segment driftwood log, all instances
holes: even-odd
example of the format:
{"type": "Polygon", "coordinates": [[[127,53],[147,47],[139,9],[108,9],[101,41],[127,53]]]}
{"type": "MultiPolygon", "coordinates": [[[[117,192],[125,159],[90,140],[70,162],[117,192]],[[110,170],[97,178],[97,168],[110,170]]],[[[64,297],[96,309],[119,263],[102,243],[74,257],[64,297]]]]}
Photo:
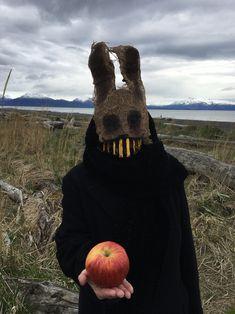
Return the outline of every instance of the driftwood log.
{"type": "MultiPolygon", "coordinates": [[[[27,194],[15,187],[9,184],[2,180],[0,180],[0,188],[6,191],[8,196],[14,201],[20,204],[17,211],[16,219],[18,220],[21,215],[23,214],[29,234],[29,239],[31,244],[35,244],[38,246],[42,246],[53,238],[54,232],[57,226],[58,214],[60,207],[60,203],[55,201],[51,202],[49,196],[53,195],[59,189],[55,184],[48,180],[39,180],[37,186],[41,190],[31,194],[27,194]]],[[[7,233],[2,235],[6,244],[9,242],[7,233]]]]}
{"type": "Polygon", "coordinates": [[[65,123],[62,121],[45,121],[44,120],[43,125],[46,127],[52,130],[59,129],[63,129],[65,123]]]}
{"type": "Polygon", "coordinates": [[[23,202],[23,194],[21,190],[9,184],[2,180],[0,180],[0,186],[3,190],[7,192],[8,196],[13,200],[21,204],[22,206],[23,202]]]}
{"type": "Polygon", "coordinates": [[[178,124],[174,123],[163,123],[164,125],[173,126],[181,128],[185,128],[189,126],[185,124],[180,124],[176,123],[178,124]]]}
{"type": "Polygon", "coordinates": [[[46,281],[40,282],[34,280],[14,278],[5,277],[4,279],[7,283],[13,290],[15,286],[19,292],[20,290],[20,298],[25,300],[33,309],[33,313],[38,314],[54,313],[57,314],[73,314],[78,313],[78,301],[79,293],[78,291],[74,291],[53,285],[52,283],[46,281]]]}
{"type": "Polygon", "coordinates": [[[175,136],[164,134],[158,134],[158,137],[162,140],[167,141],[178,142],[186,144],[202,145],[206,146],[209,145],[221,144],[226,143],[226,145],[235,145],[235,141],[227,141],[225,142],[220,140],[201,138],[197,138],[189,136],[183,135],[175,136]]]}
{"type": "Polygon", "coordinates": [[[193,151],[181,148],[176,148],[165,146],[166,150],[180,161],[186,168],[189,172],[193,174],[197,173],[209,177],[211,177],[218,181],[222,184],[224,184],[233,189],[235,189],[235,166],[230,164],[225,163],[217,160],[211,157],[204,153],[200,152],[193,151]]]}
{"type": "Polygon", "coordinates": [[[75,120],[74,118],[69,119],[71,120],[62,119],[53,121],[49,120],[43,121],[43,126],[50,129],[51,130],[59,129],[70,128],[76,128],[80,127],[80,122],[75,120]]]}

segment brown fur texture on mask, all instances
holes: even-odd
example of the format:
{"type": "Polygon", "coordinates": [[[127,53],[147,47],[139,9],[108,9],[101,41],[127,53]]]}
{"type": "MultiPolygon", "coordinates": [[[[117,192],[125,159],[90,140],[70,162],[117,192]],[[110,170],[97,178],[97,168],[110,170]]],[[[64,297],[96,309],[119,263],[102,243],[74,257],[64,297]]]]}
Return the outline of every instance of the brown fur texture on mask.
{"type": "Polygon", "coordinates": [[[93,77],[95,88],[95,96],[94,100],[95,106],[94,120],[96,125],[96,129],[100,142],[105,142],[122,137],[141,138],[148,144],[150,134],[148,122],[148,114],[146,106],[145,92],[140,73],[140,59],[138,50],[131,46],[119,46],[110,48],[103,42],[92,44],[89,60],[89,66],[93,77]],[[116,53],[120,66],[121,74],[126,85],[120,89],[116,89],[115,82],[114,66],[108,53],[116,53]]]}

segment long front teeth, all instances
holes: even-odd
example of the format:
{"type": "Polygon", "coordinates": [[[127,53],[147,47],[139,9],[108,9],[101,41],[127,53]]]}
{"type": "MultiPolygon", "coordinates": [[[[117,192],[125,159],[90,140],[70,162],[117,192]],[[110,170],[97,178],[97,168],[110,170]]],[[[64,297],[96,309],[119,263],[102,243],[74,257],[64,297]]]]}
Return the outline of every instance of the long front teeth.
{"type": "Polygon", "coordinates": [[[134,139],[132,143],[133,152],[135,153],[136,151],[136,143],[134,139]]]}
{"type": "Polygon", "coordinates": [[[113,141],[113,155],[116,155],[116,143],[117,142],[113,141]]]}
{"type": "Polygon", "coordinates": [[[126,156],[129,157],[130,157],[130,140],[128,137],[126,140],[126,156]]]}
{"type": "Polygon", "coordinates": [[[137,141],[137,148],[140,149],[141,147],[142,141],[143,140],[139,139],[137,141]]]}
{"type": "Polygon", "coordinates": [[[123,143],[122,139],[119,139],[119,157],[122,158],[123,156],[123,143]]]}
{"type": "Polygon", "coordinates": [[[107,146],[107,152],[110,152],[110,143],[108,141],[107,146]]]}

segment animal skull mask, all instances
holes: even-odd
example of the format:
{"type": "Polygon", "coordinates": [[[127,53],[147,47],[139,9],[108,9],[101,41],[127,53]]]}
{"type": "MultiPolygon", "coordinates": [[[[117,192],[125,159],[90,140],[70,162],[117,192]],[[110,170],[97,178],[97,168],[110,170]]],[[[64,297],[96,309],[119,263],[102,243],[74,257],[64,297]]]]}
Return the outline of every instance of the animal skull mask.
{"type": "Polygon", "coordinates": [[[145,92],[140,73],[140,59],[138,50],[131,46],[125,46],[109,47],[103,42],[92,44],[91,51],[89,58],[89,67],[92,73],[95,90],[94,104],[95,104],[94,118],[96,129],[103,151],[109,152],[120,157],[129,157],[132,153],[136,153],[141,147],[142,142],[149,143],[150,139],[149,120],[146,105],[145,92]],[[115,53],[118,59],[123,80],[126,84],[122,88],[116,89],[115,80],[114,66],[109,53],[115,53]]]}

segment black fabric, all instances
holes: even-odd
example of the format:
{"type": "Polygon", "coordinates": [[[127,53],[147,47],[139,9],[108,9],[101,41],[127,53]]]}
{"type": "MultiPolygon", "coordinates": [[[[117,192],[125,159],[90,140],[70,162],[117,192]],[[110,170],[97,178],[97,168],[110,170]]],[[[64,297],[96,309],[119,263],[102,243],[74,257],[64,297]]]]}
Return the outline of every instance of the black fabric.
{"type": "Polygon", "coordinates": [[[150,126],[152,144],[144,145],[138,153],[130,158],[120,158],[109,153],[105,153],[96,148],[99,146],[98,137],[95,130],[95,124],[93,118],[91,121],[87,131],[85,140],[86,146],[84,154],[84,163],[90,173],[94,176],[98,177],[100,181],[107,185],[107,188],[116,191],[116,193],[128,195],[129,198],[135,195],[135,197],[152,197],[157,194],[166,192],[167,187],[171,183],[184,180],[187,175],[186,169],[172,156],[166,153],[162,143],[158,138],[153,120],[149,114],[149,128],[150,126]],[[170,167],[172,163],[175,167],[170,167]],[[175,170],[175,174],[171,172],[175,170]]]}
{"type": "Polygon", "coordinates": [[[131,299],[105,300],[98,300],[88,284],[80,288],[79,301],[79,314],[86,314],[148,314],[202,314],[197,264],[192,234],[188,207],[184,189],[184,180],[187,175],[185,168],[172,156],[167,153],[158,138],[151,116],[149,122],[153,144],[143,146],[140,152],[129,159],[121,159],[99,151],[97,147],[98,140],[93,119],[88,128],[86,138],[86,148],[84,154],[84,161],[70,170],[63,179],[63,198],[62,202],[63,210],[63,217],[62,222],[56,233],[57,257],[63,272],[78,283],[77,277],[84,268],[86,256],[92,246],[102,241],[111,240],[119,243],[125,248],[130,259],[130,271],[126,279],[134,286],[134,293],[131,299]]]}

